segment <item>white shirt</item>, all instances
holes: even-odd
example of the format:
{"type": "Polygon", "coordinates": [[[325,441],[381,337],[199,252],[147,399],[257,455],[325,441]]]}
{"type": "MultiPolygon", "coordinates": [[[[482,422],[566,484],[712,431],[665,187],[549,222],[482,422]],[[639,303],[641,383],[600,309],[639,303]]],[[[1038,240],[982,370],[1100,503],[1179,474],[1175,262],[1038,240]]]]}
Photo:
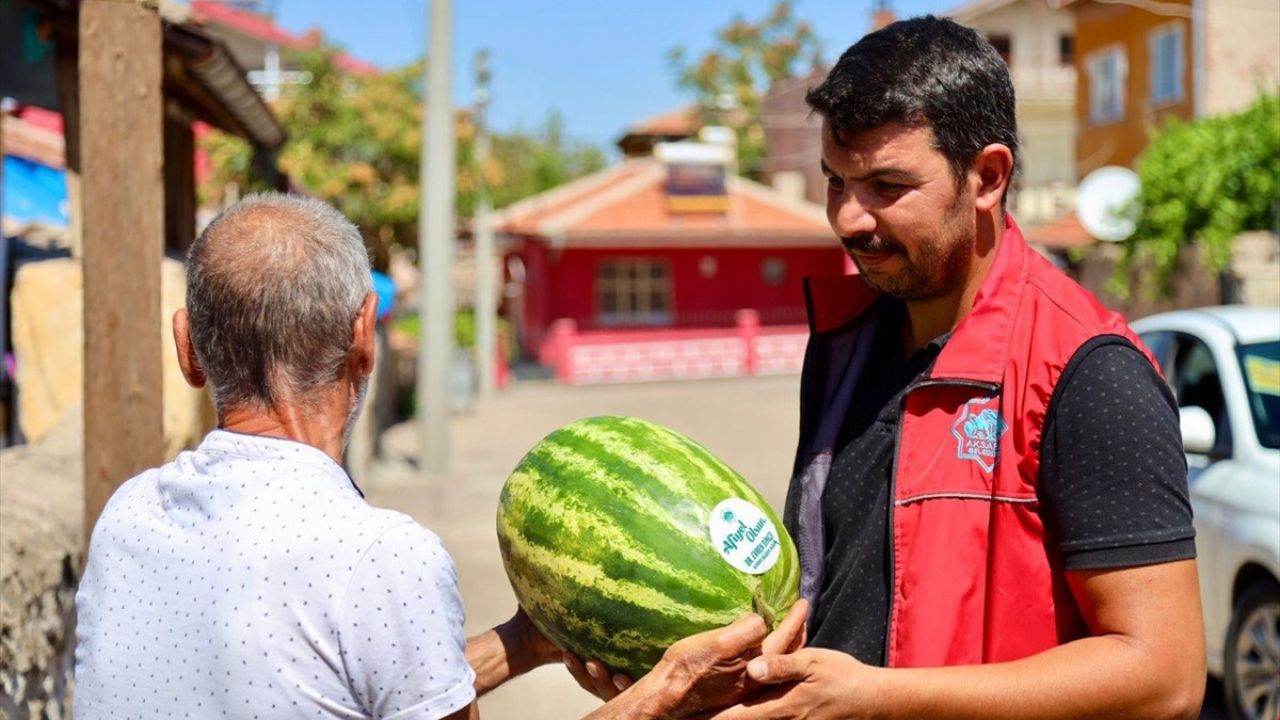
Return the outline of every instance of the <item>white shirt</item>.
{"type": "Polygon", "coordinates": [[[474,699],[474,672],[465,661],[464,617],[454,565],[438,537],[403,514],[369,506],[341,468],[318,449],[293,441],[215,431],[194,451],[182,453],[171,463],[128,480],[111,498],[94,529],[86,568],[75,600],[78,613],[74,715],[79,720],[103,718],[440,718],[464,707],[474,699]]]}

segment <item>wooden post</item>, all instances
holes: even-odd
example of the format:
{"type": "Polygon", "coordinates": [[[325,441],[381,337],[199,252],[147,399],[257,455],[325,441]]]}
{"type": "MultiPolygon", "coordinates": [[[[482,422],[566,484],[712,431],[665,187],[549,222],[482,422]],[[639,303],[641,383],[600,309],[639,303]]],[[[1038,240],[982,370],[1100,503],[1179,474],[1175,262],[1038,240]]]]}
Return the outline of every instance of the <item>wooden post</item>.
{"type": "Polygon", "coordinates": [[[163,461],[160,289],[160,264],[164,243],[162,51],[161,20],[157,13],[136,2],[87,0],[81,4],[79,20],[80,124],[83,206],[85,380],[84,399],[86,540],[109,495],[127,478],[163,461]]]}
{"type": "Polygon", "coordinates": [[[68,199],[69,231],[69,244],[73,257],[83,258],[83,214],[82,201],[79,110],[79,82],[76,46],[65,39],[60,39],[57,45],[56,70],[57,96],[63,120],[65,171],[68,199]]]}
{"type": "Polygon", "coordinates": [[[196,223],[196,195],[194,162],[195,142],[190,120],[178,109],[170,107],[164,118],[164,154],[165,216],[165,250],[170,253],[184,254],[194,239],[196,223]]]}

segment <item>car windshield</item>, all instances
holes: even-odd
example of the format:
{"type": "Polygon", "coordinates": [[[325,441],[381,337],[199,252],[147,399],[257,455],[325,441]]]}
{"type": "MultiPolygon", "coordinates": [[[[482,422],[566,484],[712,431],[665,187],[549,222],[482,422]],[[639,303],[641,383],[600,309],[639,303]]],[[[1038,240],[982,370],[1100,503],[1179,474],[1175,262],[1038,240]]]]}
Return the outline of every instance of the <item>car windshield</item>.
{"type": "Polygon", "coordinates": [[[1280,340],[1239,346],[1238,353],[1242,367],[1250,407],[1259,441],[1265,448],[1280,449],[1280,340]]]}

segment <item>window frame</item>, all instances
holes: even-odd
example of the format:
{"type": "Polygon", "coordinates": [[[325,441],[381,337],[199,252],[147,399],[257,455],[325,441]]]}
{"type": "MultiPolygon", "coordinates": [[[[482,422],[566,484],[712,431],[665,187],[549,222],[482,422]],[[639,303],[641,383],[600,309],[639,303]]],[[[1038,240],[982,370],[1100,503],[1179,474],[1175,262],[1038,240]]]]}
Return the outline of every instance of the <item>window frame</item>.
{"type": "Polygon", "coordinates": [[[1085,66],[1088,77],[1088,101],[1089,123],[1095,127],[1123,121],[1127,112],[1128,58],[1125,46],[1121,44],[1112,44],[1093,51],[1086,57],[1085,66]],[[1113,87],[1104,88],[1103,80],[1105,67],[1104,63],[1111,59],[1115,60],[1116,75],[1113,87]],[[1099,102],[1105,93],[1107,99],[1115,99],[1115,107],[1113,113],[1104,115],[1100,112],[1101,106],[1099,102]],[[1113,92],[1105,92],[1108,88],[1113,92]]]}
{"type": "Polygon", "coordinates": [[[1231,458],[1234,453],[1234,430],[1232,426],[1231,413],[1232,400],[1228,396],[1221,371],[1224,359],[1219,357],[1211,343],[1205,339],[1189,332],[1177,330],[1172,332],[1165,362],[1162,368],[1179,410],[1189,406],[1184,402],[1186,389],[1181,364],[1190,352],[1199,347],[1211,362],[1218,384],[1218,390],[1222,405],[1217,414],[1212,412],[1213,408],[1198,406],[1210,413],[1215,425],[1215,446],[1207,456],[1211,460],[1231,458]],[[1189,345],[1194,347],[1185,350],[1189,345]]]}
{"type": "Polygon", "coordinates": [[[1063,67],[1071,67],[1074,63],[1076,52],[1076,45],[1074,33],[1058,33],[1058,64],[1063,67]]]}
{"type": "Polygon", "coordinates": [[[668,258],[652,257],[619,257],[602,258],[596,263],[593,292],[597,324],[603,327],[650,326],[669,326],[674,316],[674,283],[671,262],[668,258]],[[605,311],[607,294],[613,297],[613,310],[605,311]],[[606,267],[614,268],[612,278],[605,278],[606,267]],[[661,297],[661,307],[653,307],[654,297],[661,297]],[[661,273],[655,277],[654,271],[660,269],[661,273]],[[636,268],[642,268],[644,272],[636,272],[636,268]]]}
{"type": "Polygon", "coordinates": [[[985,38],[989,44],[993,46],[1004,61],[1007,66],[1012,67],[1014,54],[1013,53],[1014,47],[1013,34],[1008,32],[996,32],[994,33],[988,33],[985,38]]]}
{"type": "Polygon", "coordinates": [[[1186,59],[1186,37],[1183,23],[1171,22],[1148,31],[1149,77],[1148,97],[1152,107],[1162,107],[1183,101],[1186,96],[1185,81],[1186,59]],[[1172,59],[1172,86],[1169,94],[1162,94],[1160,84],[1163,76],[1164,62],[1160,51],[1161,43],[1168,38],[1173,38],[1172,45],[1174,52],[1172,59]]]}

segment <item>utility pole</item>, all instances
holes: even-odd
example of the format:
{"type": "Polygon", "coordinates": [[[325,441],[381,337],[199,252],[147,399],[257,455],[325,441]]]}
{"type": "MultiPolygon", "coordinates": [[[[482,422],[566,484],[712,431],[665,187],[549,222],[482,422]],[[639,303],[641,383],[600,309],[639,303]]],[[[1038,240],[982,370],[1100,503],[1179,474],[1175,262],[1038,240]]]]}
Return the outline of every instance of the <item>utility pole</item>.
{"type": "Polygon", "coordinates": [[[490,98],[489,91],[490,75],[487,50],[482,49],[476,52],[474,62],[475,79],[474,120],[476,127],[475,152],[479,190],[474,222],[475,260],[477,270],[475,307],[476,329],[476,345],[480,397],[489,397],[494,391],[496,366],[496,322],[497,308],[493,270],[495,251],[494,237],[490,215],[490,194],[485,172],[489,157],[489,136],[485,113],[490,98]]]}
{"type": "Polygon", "coordinates": [[[420,302],[420,339],[418,351],[416,397],[421,453],[421,465],[428,477],[446,474],[451,467],[447,383],[453,333],[453,295],[451,286],[451,269],[454,241],[455,159],[454,114],[452,101],[451,42],[452,18],[451,0],[430,0],[426,89],[424,96],[420,181],[419,260],[421,273],[420,302]]]}

